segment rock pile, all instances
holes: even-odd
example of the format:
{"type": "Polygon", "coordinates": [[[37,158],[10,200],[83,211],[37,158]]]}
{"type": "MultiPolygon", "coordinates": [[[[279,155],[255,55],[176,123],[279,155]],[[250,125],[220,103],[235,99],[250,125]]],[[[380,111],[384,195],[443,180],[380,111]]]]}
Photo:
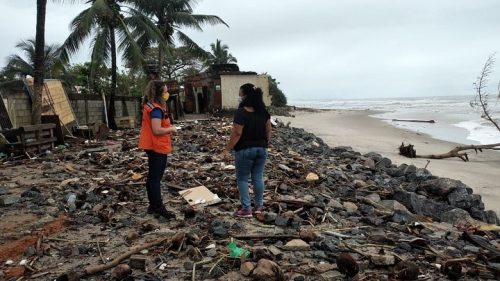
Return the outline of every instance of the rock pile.
{"type": "Polygon", "coordinates": [[[9,160],[2,163],[0,194],[1,227],[0,248],[0,275],[7,280],[24,276],[37,280],[64,278],[68,280],[93,280],[87,273],[97,265],[104,268],[92,274],[103,280],[117,279],[130,280],[201,280],[205,279],[242,280],[342,280],[346,277],[362,280],[428,280],[470,278],[485,280],[498,278],[500,273],[499,222],[495,212],[486,211],[480,196],[458,180],[434,177],[428,170],[410,165],[394,165],[391,160],[376,153],[361,154],[348,147],[329,147],[320,139],[306,131],[279,124],[273,137],[266,172],[266,211],[252,219],[236,219],[231,215],[239,205],[233,165],[217,157],[227,141],[231,125],[228,119],[212,119],[207,121],[185,123],[175,141],[176,149],[170,158],[163,188],[167,208],[177,213],[177,221],[161,222],[146,214],[147,204],[144,188],[147,165],[144,154],[136,149],[137,131],[115,132],[106,143],[85,144],[83,140],[70,143],[70,147],[32,160],[9,160]],[[223,200],[220,204],[192,209],[179,195],[177,190],[204,185],[223,200]],[[64,228],[48,231],[47,226],[58,218],[64,217],[64,228]],[[141,247],[163,237],[167,239],[149,247],[141,247]],[[238,247],[228,247],[233,241],[238,247]],[[7,223],[21,220],[21,224],[7,223]],[[21,246],[20,241],[30,241],[21,246]]]}

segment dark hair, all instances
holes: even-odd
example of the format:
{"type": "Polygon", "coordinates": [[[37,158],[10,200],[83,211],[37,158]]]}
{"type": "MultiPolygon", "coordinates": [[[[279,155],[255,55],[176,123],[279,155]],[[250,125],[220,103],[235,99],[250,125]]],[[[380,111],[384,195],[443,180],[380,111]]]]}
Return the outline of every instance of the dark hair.
{"type": "Polygon", "coordinates": [[[152,80],[148,82],[148,83],[145,90],[144,101],[144,103],[151,102],[161,103],[160,102],[163,92],[163,87],[166,86],[165,82],[164,82],[160,80],[152,80]]]}
{"type": "Polygon", "coordinates": [[[263,94],[262,89],[257,87],[254,85],[250,83],[246,83],[240,87],[240,89],[243,93],[244,97],[243,101],[240,103],[240,107],[244,107],[245,106],[254,108],[255,111],[265,111],[265,105],[263,101],[263,94]]]}

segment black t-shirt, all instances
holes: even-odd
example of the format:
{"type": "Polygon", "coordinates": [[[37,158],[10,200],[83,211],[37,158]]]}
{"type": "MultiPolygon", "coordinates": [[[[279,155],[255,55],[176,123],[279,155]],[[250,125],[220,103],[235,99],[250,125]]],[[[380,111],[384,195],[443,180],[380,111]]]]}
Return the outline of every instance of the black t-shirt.
{"type": "Polygon", "coordinates": [[[271,118],[267,110],[256,112],[248,112],[242,107],[235,112],[233,123],[243,126],[243,130],[240,139],[234,148],[236,151],[247,148],[254,147],[261,147],[268,148],[268,142],[266,134],[266,123],[271,118]]]}

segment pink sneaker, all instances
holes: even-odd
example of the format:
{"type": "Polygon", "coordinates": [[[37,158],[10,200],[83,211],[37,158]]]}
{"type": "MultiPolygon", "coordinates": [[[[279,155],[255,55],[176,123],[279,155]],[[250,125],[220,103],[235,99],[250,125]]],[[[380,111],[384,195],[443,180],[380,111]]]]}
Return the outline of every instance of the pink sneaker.
{"type": "Polygon", "coordinates": [[[235,211],[234,216],[239,217],[245,218],[250,217],[252,217],[252,209],[247,209],[241,208],[243,209],[239,209],[236,213],[235,211]]]}
{"type": "Polygon", "coordinates": [[[258,215],[256,214],[260,214],[264,211],[264,207],[258,207],[254,209],[253,214],[258,215]]]}

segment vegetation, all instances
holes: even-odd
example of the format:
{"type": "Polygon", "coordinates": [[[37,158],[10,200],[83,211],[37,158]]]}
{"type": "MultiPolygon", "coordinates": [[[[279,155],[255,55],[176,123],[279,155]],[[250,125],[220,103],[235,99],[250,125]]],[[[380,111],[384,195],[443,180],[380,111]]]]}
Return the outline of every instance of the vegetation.
{"type": "Polygon", "coordinates": [[[63,44],[61,56],[65,61],[69,60],[70,55],[76,52],[89,37],[92,41],[92,47],[90,75],[90,84],[93,84],[96,68],[110,63],[111,67],[111,83],[109,99],[109,108],[108,113],[109,127],[113,129],[117,128],[115,120],[115,109],[114,102],[117,90],[117,58],[118,52],[121,52],[123,60],[130,66],[134,68],[140,68],[145,65],[144,56],[145,50],[154,42],[161,42],[164,40],[160,32],[153,22],[145,15],[138,10],[138,5],[140,1],[127,0],[93,0],[88,2],[90,6],[79,14],[71,23],[72,30],[69,36],[63,44]]]}
{"type": "MultiPolygon", "coordinates": [[[[11,78],[18,77],[22,77],[27,75],[34,76],[35,60],[35,39],[29,39],[24,41],[20,41],[16,46],[22,53],[21,55],[17,54],[13,54],[7,58],[7,64],[2,71],[3,75],[11,78]]],[[[44,71],[44,78],[59,78],[64,70],[65,66],[59,58],[59,50],[60,46],[55,44],[45,46],[43,61],[44,71]]]]}
{"type": "Polygon", "coordinates": [[[287,99],[285,95],[281,89],[279,87],[279,82],[274,78],[270,75],[269,76],[269,92],[271,96],[272,100],[272,106],[281,107],[286,106],[287,104],[287,99]]]}
{"type": "Polygon", "coordinates": [[[34,66],[34,91],[32,105],[32,124],[40,124],[41,122],[42,91],[44,82],[45,70],[44,64],[45,38],[45,26],[46,10],[47,0],[37,0],[37,15],[36,24],[35,45],[34,66]]]}
{"type": "Polygon", "coordinates": [[[158,45],[156,49],[156,60],[149,60],[149,62],[156,61],[156,65],[160,66],[160,76],[162,76],[164,71],[169,71],[163,68],[165,64],[164,60],[172,60],[175,56],[171,51],[175,51],[174,44],[176,39],[180,44],[181,50],[187,50],[199,57],[206,57],[206,51],[199,46],[188,36],[181,30],[184,28],[191,28],[199,31],[203,31],[202,26],[206,24],[213,25],[221,24],[228,26],[222,19],[214,15],[209,15],[193,14],[193,7],[197,0],[177,0],[173,1],[155,0],[137,0],[136,3],[140,11],[146,15],[152,18],[157,28],[161,31],[164,41],[157,41],[158,45]]]}
{"type": "Polygon", "coordinates": [[[207,58],[205,61],[205,66],[208,66],[214,64],[222,64],[237,63],[237,59],[229,52],[229,47],[226,45],[221,43],[221,40],[217,39],[215,43],[210,44],[211,49],[211,53],[209,53],[207,58]]]}
{"type": "MultiPolygon", "coordinates": [[[[482,70],[480,74],[477,78],[475,84],[474,82],[474,87],[476,91],[474,99],[470,103],[471,107],[477,110],[482,111],[482,117],[484,118],[494,125],[500,133],[500,117],[494,117],[494,108],[489,104],[490,98],[489,94],[485,89],[488,81],[488,77],[491,73],[495,62],[495,54],[491,54],[488,58],[484,65],[482,70]]],[[[500,99],[500,84],[499,82],[497,101],[500,99]]]]}

